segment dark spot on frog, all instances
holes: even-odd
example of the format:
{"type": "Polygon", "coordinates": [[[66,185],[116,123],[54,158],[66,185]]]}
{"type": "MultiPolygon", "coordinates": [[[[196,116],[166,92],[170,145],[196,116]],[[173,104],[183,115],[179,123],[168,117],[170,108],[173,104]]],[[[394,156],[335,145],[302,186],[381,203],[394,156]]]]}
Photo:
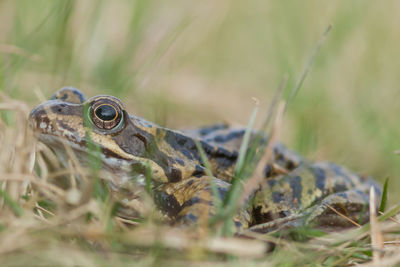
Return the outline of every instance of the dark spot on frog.
{"type": "MultiPolygon", "coordinates": [[[[196,160],[202,164],[202,160],[200,156],[195,143],[193,139],[179,133],[171,131],[166,131],[165,137],[165,141],[174,149],[179,152],[181,152],[184,156],[190,160],[196,160]]],[[[218,166],[222,168],[227,168],[233,165],[237,157],[237,152],[231,152],[221,147],[214,148],[214,147],[203,141],[200,141],[200,144],[206,154],[210,160],[212,159],[216,160],[218,166]]]]}
{"type": "Polygon", "coordinates": [[[218,135],[214,137],[214,141],[218,143],[226,143],[234,139],[240,138],[244,136],[245,130],[235,130],[237,131],[232,131],[229,133],[225,135],[218,135]]]}
{"type": "Polygon", "coordinates": [[[219,167],[222,168],[227,168],[231,166],[235,163],[235,161],[229,158],[221,157],[216,157],[215,159],[217,162],[219,167]]]}
{"type": "Polygon", "coordinates": [[[225,124],[216,124],[208,127],[202,128],[199,132],[200,135],[203,136],[207,135],[217,130],[224,129],[226,129],[228,126],[225,124]]]}
{"type": "Polygon", "coordinates": [[[192,206],[196,204],[201,203],[208,204],[206,205],[212,206],[212,201],[207,201],[209,200],[202,199],[196,196],[194,197],[193,197],[187,201],[182,205],[182,209],[184,209],[184,208],[192,206]]]}
{"type": "Polygon", "coordinates": [[[285,198],[284,199],[284,194],[280,192],[276,191],[277,192],[273,192],[272,195],[272,200],[274,203],[278,203],[284,200],[285,198]]]}
{"type": "Polygon", "coordinates": [[[315,180],[315,187],[324,192],[326,180],[326,176],[325,172],[322,168],[316,167],[315,167],[312,169],[314,174],[315,180]]]}
{"type": "Polygon", "coordinates": [[[75,129],[67,125],[64,121],[60,120],[57,120],[57,124],[61,126],[61,128],[65,129],[72,133],[76,132],[75,131],[75,129]]]}
{"type": "Polygon", "coordinates": [[[277,183],[276,179],[268,179],[267,182],[268,184],[271,188],[275,186],[277,183]]]}
{"type": "Polygon", "coordinates": [[[175,160],[180,166],[184,166],[184,161],[183,160],[179,158],[175,158],[175,160]]]}
{"type": "Polygon", "coordinates": [[[238,154],[236,151],[232,152],[220,147],[217,148],[217,149],[213,151],[209,151],[209,153],[208,153],[210,158],[215,160],[220,168],[224,168],[224,169],[228,168],[234,164],[235,164],[238,156],[238,154]]]}
{"type": "Polygon", "coordinates": [[[200,199],[196,196],[191,198],[182,205],[182,209],[186,207],[187,207],[191,206],[200,202],[200,199]]]}
{"type": "Polygon", "coordinates": [[[332,187],[333,192],[341,192],[346,191],[350,188],[344,183],[339,181],[340,182],[334,182],[333,189],[332,187]]]}
{"type": "Polygon", "coordinates": [[[262,210],[263,210],[262,206],[256,206],[252,211],[252,216],[253,220],[251,223],[251,225],[261,224],[262,223],[266,223],[272,221],[276,219],[285,217],[289,215],[289,212],[283,211],[279,212],[278,214],[270,212],[263,213],[262,210]]]}
{"type": "Polygon", "coordinates": [[[205,174],[205,168],[199,165],[197,165],[195,166],[195,170],[192,174],[192,176],[199,178],[203,177],[205,174]]]}
{"type": "Polygon", "coordinates": [[[166,130],[164,139],[168,145],[169,145],[175,150],[178,152],[182,153],[184,156],[190,160],[195,160],[193,159],[200,161],[200,157],[197,152],[196,146],[194,140],[177,132],[166,130]]]}
{"type": "Polygon", "coordinates": [[[170,195],[162,191],[161,191],[156,190],[154,195],[154,199],[157,206],[162,210],[167,213],[168,216],[175,217],[179,212],[182,209],[179,203],[173,195],[170,195]]]}
{"type": "Polygon", "coordinates": [[[188,214],[182,215],[176,218],[176,221],[179,221],[185,223],[192,223],[198,221],[198,217],[191,213],[186,213],[188,214]]]}
{"type": "Polygon", "coordinates": [[[82,105],[67,105],[64,103],[60,101],[55,100],[54,99],[55,103],[52,103],[49,109],[54,113],[57,114],[72,116],[82,116],[82,105]]]}
{"type": "Polygon", "coordinates": [[[279,155],[278,153],[275,157],[276,160],[279,160],[284,161],[285,159],[283,155],[279,153],[279,155]]]}
{"type": "Polygon", "coordinates": [[[295,204],[300,204],[302,200],[302,193],[303,189],[302,184],[302,179],[300,176],[296,176],[291,179],[290,180],[290,186],[292,189],[293,196],[292,196],[294,201],[296,199],[295,204]]]}
{"type": "Polygon", "coordinates": [[[192,160],[193,160],[193,158],[192,153],[191,153],[187,150],[182,150],[181,152],[187,159],[192,160]]]}
{"type": "Polygon", "coordinates": [[[234,221],[235,226],[236,228],[240,228],[244,226],[243,225],[240,221],[234,221]]]}
{"type": "Polygon", "coordinates": [[[57,105],[57,106],[53,108],[53,112],[55,109],[58,113],[62,113],[66,107],[66,105],[64,104],[61,104],[57,105]]]}
{"type": "Polygon", "coordinates": [[[286,211],[280,211],[279,214],[279,218],[284,218],[290,215],[290,212],[286,211]]]}
{"type": "Polygon", "coordinates": [[[287,160],[286,168],[289,170],[292,170],[297,167],[297,163],[296,163],[289,159],[285,159],[287,160]]]}
{"type": "Polygon", "coordinates": [[[167,177],[169,182],[174,183],[179,182],[182,178],[182,174],[181,170],[180,170],[176,168],[172,167],[169,172],[166,173],[167,177]]]}
{"type": "Polygon", "coordinates": [[[189,220],[193,222],[197,221],[198,219],[198,217],[193,214],[190,213],[185,216],[185,220],[189,220]]]}
{"type": "Polygon", "coordinates": [[[199,198],[198,196],[194,196],[184,203],[181,207],[181,209],[183,209],[194,205],[200,203],[206,204],[208,206],[213,206],[213,202],[206,199],[199,198]]]}
{"type": "Polygon", "coordinates": [[[73,92],[78,98],[79,99],[81,103],[85,102],[85,97],[79,90],[75,89],[74,88],[73,92]]]}
{"type": "Polygon", "coordinates": [[[272,176],[272,169],[271,164],[267,164],[265,168],[264,173],[265,177],[269,177],[272,176]]]}

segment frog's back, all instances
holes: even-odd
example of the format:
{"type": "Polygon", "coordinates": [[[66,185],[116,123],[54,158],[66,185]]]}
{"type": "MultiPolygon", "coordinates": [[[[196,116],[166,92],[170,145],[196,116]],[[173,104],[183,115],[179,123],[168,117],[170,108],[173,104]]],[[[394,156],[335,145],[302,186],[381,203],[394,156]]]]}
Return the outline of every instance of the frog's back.
{"type": "MultiPolygon", "coordinates": [[[[182,132],[194,138],[199,139],[212,146],[217,147],[222,147],[228,151],[233,155],[232,160],[236,163],[237,158],[246,130],[245,128],[234,127],[221,123],[210,126],[189,130],[185,130],[182,132]]],[[[302,157],[295,152],[288,149],[281,143],[276,143],[274,147],[274,157],[271,163],[265,167],[265,177],[274,177],[279,175],[288,173],[297,167],[303,162],[302,157]]],[[[252,132],[250,140],[256,137],[257,132],[252,132]]],[[[265,144],[266,136],[260,141],[265,144]]],[[[213,157],[209,160],[213,161],[213,157]]]]}
{"type": "MultiPolygon", "coordinates": [[[[250,225],[271,223],[269,230],[273,230],[276,223],[287,218],[297,217],[302,218],[289,222],[300,224],[313,222],[321,226],[347,227],[352,225],[345,218],[364,223],[368,218],[368,214],[365,209],[369,202],[369,189],[373,186],[379,198],[381,194],[381,186],[370,177],[365,177],[351,171],[346,168],[330,162],[319,162],[313,163],[303,159],[296,153],[287,149],[284,145],[277,143],[274,148],[274,157],[271,163],[266,166],[265,178],[260,189],[254,193],[251,208],[247,211],[251,214],[250,225]]],[[[224,124],[215,125],[186,132],[187,134],[200,139],[214,146],[222,146],[233,152],[239,151],[246,129],[230,127],[224,124]]]]}

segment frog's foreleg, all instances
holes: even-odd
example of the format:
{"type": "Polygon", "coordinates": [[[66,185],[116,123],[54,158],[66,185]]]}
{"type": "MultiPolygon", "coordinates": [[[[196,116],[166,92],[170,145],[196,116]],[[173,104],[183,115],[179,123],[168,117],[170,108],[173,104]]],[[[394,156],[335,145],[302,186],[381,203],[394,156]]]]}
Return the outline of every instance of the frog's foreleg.
{"type": "MultiPolygon", "coordinates": [[[[156,201],[161,208],[165,212],[177,223],[189,224],[206,225],[211,217],[216,215],[218,212],[218,202],[224,201],[223,200],[230,188],[230,184],[217,178],[206,176],[200,177],[193,177],[184,180],[177,183],[167,184],[158,189],[156,201]],[[212,184],[213,183],[217,191],[217,196],[214,196],[211,188],[212,184]]],[[[236,227],[239,229],[246,228],[250,220],[250,215],[245,212],[241,212],[233,219],[236,227]]]]}

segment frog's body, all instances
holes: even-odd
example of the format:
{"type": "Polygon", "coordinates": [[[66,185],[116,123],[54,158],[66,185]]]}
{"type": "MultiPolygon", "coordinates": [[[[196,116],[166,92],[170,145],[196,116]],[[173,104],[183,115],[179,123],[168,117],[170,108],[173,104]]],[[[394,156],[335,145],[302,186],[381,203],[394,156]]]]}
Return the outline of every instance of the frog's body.
{"type": "MultiPolygon", "coordinates": [[[[135,177],[149,170],[154,184],[155,199],[162,210],[176,221],[198,223],[200,219],[216,213],[210,184],[211,178],[218,190],[220,200],[228,192],[234,172],[239,149],[245,130],[231,128],[225,125],[215,125],[210,127],[186,131],[176,131],[161,127],[134,116],[129,116],[119,99],[109,96],[97,96],[86,100],[81,92],[72,88],[62,88],[50,100],[36,107],[30,114],[31,125],[40,133],[39,139],[48,145],[64,160],[66,156],[65,145],[71,148],[84,164],[88,151],[88,144],[93,143],[101,148],[103,178],[111,180],[111,188],[117,191],[125,186],[135,177]],[[196,147],[196,141],[200,144],[207,156],[214,177],[208,176],[201,157],[196,147]]],[[[341,226],[349,224],[337,211],[348,217],[357,221],[360,214],[369,214],[363,212],[368,204],[368,190],[372,185],[380,195],[379,186],[371,179],[362,177],[332,163],[309,163],[295,153],[288,150],[281,143],[274,146],[274,160],[266,167],[265,180],[253,194],[246,209],[241,210],[234,219],[236,226],[241,229],[254,225],[268,222],[272,225],[268,230],[276,228],[278,223],[286,218],[296,217],[293,226],[312,222],[324,226],[341,226]]]]}

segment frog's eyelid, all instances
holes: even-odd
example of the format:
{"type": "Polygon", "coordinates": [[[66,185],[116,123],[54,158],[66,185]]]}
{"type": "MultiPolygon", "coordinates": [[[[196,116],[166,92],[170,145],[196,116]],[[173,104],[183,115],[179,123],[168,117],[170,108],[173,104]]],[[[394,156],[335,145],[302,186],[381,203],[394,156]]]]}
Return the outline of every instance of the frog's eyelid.
{"type": "Polygon", "coordinates": [[[52,95],[51,100],[55,100],[57,99],[66,102],[80,104],[84,103],[86,101],[86,97],[85,96],[81,91],[76,88],[69,86],[65,87],[63,87],[56,92],[52,95]]]}
{"type": "Polygon", "coordinates": [[[86,103],[88,103],[92,106],[99,102],[108,102],[113,105],[117,106],[120,110],[124,110],[125,108],[121,100],[113,96],[105,95],[99,95],[92,97],[87,100],[86,103]]]}

